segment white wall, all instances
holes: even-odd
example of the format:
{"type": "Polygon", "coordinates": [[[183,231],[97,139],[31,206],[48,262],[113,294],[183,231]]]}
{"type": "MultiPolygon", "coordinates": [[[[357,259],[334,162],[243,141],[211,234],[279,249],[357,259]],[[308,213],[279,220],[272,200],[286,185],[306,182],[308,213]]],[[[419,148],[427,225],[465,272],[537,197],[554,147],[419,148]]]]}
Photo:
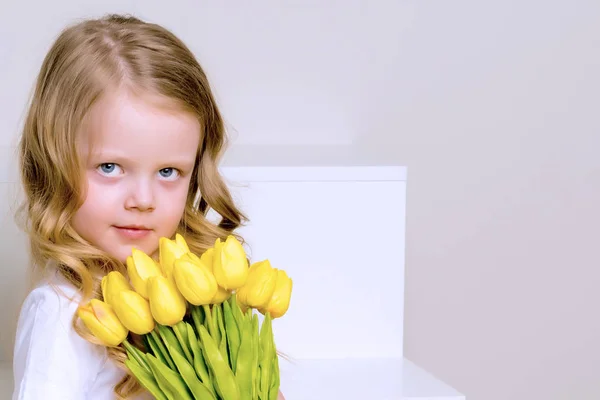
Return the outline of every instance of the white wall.
{"type": "MultiPolygon", "coordinates": [[[[82,3],[66,0],[51,3],[15,2],[2,6],[0,21],[0,118],[2,125],[0,182],[14,182],[15,172],[6,151],[11,152],[33,78],[45,51],[60,27],[73,17],[109,11],[128,11],[169,26],[191,45],[210,75],[235,140],[228,162],[256,161],[286,145],[298,145],[297,152],[322,144],[321,152],[336,154],[362,152],[365,158],[393,161],[408,166],[406,327],[405,354],[474,400],[597,399],[600,395],[597,373],[600,360],[598,309],[600,302],[598,241],[600,221],[600,119],[597,114],[600,103],[600,4],[597,0],[581,1],[427,2],[421,1],[239,2],[228,6],[196,1],[82,3]]],[[[0,234],[0,302],[14,306],[26,258],[14,252],[13,227],[4,224],[0,234]]],[[[0,317],[2,343],[5,357],[9,357],[14,315],[9,306],[0,317]]],[[[7,208],[5,199],[15,184],[0,183],[0,207],[7,208]]]]}

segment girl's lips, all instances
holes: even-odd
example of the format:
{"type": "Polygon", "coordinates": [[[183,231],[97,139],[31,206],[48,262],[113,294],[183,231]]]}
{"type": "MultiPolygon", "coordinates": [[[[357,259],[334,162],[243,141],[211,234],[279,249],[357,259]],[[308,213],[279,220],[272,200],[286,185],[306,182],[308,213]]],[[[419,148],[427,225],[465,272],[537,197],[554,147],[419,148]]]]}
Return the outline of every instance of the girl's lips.
{"type": "Polygon", "coordinates": [[[144,227],[135,227],[131,226],[127,227],[123,227],[115,226],[116,230],[120,235],[129,239],[139,239],[145,237],[152,232],[152,230],[144,227]]]}

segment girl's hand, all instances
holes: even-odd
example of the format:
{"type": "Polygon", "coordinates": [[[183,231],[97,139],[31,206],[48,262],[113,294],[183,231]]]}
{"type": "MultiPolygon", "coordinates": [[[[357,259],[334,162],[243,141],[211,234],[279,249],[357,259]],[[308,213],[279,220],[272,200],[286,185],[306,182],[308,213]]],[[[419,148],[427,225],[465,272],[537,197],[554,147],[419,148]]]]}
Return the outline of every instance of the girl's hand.
{"type": "Polygon", "coordinates": [[[284,397],[282,392],[280,391],[278,392],[278,396],[277,400],[285,400],[285,397],[284,397]]]}

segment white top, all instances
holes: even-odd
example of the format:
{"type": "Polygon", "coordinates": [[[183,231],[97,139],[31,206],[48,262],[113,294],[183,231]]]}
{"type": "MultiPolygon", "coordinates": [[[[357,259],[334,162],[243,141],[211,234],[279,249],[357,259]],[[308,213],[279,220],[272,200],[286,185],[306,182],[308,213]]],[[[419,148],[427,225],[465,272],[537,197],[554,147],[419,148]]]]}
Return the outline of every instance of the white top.
{"type": "Polygon", "coordinates": [[[122,378],[124,374],[107,354],[106,348],[89,343],[78,335],[72,327],[72,319],[78,307],[78,291],[69,283],[63,279],[52,286],[48,283],[41,284],[28,295],[21,309],[17,327],[13,361],[14,389],[12,400],[111,400],[115,398],[113,388],[122,378]]]}

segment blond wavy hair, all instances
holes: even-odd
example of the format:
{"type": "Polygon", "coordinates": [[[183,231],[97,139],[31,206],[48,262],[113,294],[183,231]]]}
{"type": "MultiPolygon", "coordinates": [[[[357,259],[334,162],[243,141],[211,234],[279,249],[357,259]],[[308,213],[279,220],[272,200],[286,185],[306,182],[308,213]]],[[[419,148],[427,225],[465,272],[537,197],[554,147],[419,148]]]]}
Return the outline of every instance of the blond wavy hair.
{"type": "MultiPolygon", "coordinates": [[[[122,263],[88,243],[71,226],[72,217],[84,201],[86,190],[81,158],[78,154],[76,142],[81,125],[93,105],[106,91],[121,85],[140,94],[158,95],[168,99],[182,110],[196,115],[201,124],[201,138],[184,213],[177,231],[186,238],[192,252],[200,254],[213,245],[217,238],[226,238],[246,219],[236,206],[228,189],[218,171],[218,163],[226,142],[224,123],[205,73],[192,53],[180,39],[163,27],[129,16],[109,15],[102,18],[85,20],[64,29],[53,44],[42,64],[25,121],[19,148],[20,168],[25,200],[20,209],[29,239],[33,268],[42,270],[54,268],[82,292],[82,303],[92,298],[102,298],[99,279],[110,270],[126,271],[122,263]],[[221,217],[216,225],[206,218],[210,209],[221,217]]],[[[143,390],[124,365],[125,354],[122,348],[109,349],[109,354],[127,374],[115,387],[116,398],[126,399],[143,390]]],[[[91,343],[99,343],[83,327],[75,315],[72,323],[79,334],[91,343]]]]}

